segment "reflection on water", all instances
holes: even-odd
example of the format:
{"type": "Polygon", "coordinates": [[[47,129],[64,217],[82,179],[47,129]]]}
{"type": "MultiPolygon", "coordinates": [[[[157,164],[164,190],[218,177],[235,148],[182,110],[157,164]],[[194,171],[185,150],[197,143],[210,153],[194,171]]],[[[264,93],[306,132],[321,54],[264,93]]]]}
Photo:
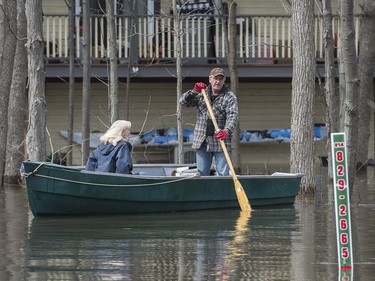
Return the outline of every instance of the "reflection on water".
{"type": "MultiPolygon", "coordinates": [[[[294,207],[255,209],[249,217],[238,210],[207,211],[163,214],[131,215],[133,216],[33,218],[28,209],[25,189],[7,189],[0,191],[0,243],[2,254],[0,261],[0,280],[262,280],[338,280],[338,272],[333,193],[332,188],[325,185],[313,201],[298,199],[294,207]]],[[[352,226],[354,265],[354,280],[372,280],[375,273],[375,249],[374,245],[375,223],[375,184],[371,181],[362,181],[357,184],[352,196],[352,226]]]]}
{"type": "MultiPolygon", "coordinates": [[[[251,262],[248,241],[249,237],[246,228],[256,225],[264,229],[275,230],[282,227],[283,223],[295,226],[297,219],[295,208],[277,210],[283,218],[273,216],[273,211],[254,212],[249,224],[245,219],[239,227],[235,225],[240,213],[236,210],[193,212],[177,214],[123,216],[95,218],[33,218],[27,243],[28,261],[28,271],[35,280],[42,277],[45,281],[53,269],[53,276],[61,275],[64,279],[77,280],[82,277],[92,280],[99,277],[109,280],[118,280],[127,275],[130,280],[175,280],[179,276],[184,280],[222,280],[226,276],[243,277],[251,273],[253,266],[251,262]],[[49,272],[43,272],[47,267],[49,272]]],[[[290,256],[290,233],[285,233],[289,245],[280,251],[287,251],[286,256],[290,256]]],[[[263,237],[261,232],[258,237],[263,237]]]]}
{"type": "Polygon", "coordinates": [[[23,276],[25,272],[24,255],[27,237],[29,213],[27,202],[25,194],[26,194],[25,190],[14,186],[9,189],[0,189],[0,271],[0,280],[24,280],[23,276]]]}

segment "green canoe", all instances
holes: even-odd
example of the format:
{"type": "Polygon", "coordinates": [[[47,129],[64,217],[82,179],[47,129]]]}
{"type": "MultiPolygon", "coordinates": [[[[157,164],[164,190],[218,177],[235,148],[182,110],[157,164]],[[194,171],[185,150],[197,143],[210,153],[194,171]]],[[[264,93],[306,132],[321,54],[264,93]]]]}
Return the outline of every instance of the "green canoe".
{"type": "MultiPolygon", "coordinates": [[[[232,178],[214,176],[200,177],[188,170],[180,173],[183,169],[189,169],[183,165],[171,164],[139,164],[134,166],[134,175],[103,173],[84,171],[82,167],[70,167],[43,162],[25,161],[21,169],[22,175],[26,178],[26,182],[30,208],[34,216],[61,215],[94,215],[148,213],[186,211],[231,208],[239,208],[232,178]]],[[[243,187],[252,207],[293,204],[299,191],[302,174],[276,173],[272,175],[238,175],[238,179],[243,187]]]]}

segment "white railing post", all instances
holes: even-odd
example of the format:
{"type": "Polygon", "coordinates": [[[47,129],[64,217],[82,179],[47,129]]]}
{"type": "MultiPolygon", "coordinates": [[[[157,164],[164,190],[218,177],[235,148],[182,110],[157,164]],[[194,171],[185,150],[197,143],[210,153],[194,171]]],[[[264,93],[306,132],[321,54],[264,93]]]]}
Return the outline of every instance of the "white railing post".
{"type": "Polygon", "coordinates": [[[246,17],[245,20],[245,29],[246,27],[245,36],[245,59],[249,57],[249,52],[250,44],[249,40],[250,38],[249,34],[249,30],[251,22],[249,24],[249,17],[246,17]]]}
{"type": "MultiPolygon", "coordinates": [[[[68,33],[69,27],[69,18],[64,18],[64,36],[63,34],[64,41],[64,53],[63,51],[64,57],[68,57],[69,55],[69,42],[68,37],[69,31],[68,33]]],[[[62,57],[62,54],[59,56],[62,57]]]]}
{"type": "Polygon", "coordinates": [[[74,55],[78,58],[82,57],[81,56],[81,38],[80,30],[79,17],[77,17],[79,16],[75,17],[76,36],[76,55],[74,55]]]}

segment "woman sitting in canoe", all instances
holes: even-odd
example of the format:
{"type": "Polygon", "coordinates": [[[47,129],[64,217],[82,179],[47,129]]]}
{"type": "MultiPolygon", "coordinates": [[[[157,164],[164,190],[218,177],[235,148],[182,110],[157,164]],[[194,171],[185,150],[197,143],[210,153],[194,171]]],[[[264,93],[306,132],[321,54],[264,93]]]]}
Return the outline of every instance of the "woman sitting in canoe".
{"type": "Polygon", "coordinates": [[[101,143],[89,156],[86,166],[86,170],[91,171],[107,172],[116,173],[131,174],[133,167],[131,155],[132,147],[128,141],[129,133],[130,135],[131,122],[124,120],[117,120],[112,125],[100,139],[101,143]]]}

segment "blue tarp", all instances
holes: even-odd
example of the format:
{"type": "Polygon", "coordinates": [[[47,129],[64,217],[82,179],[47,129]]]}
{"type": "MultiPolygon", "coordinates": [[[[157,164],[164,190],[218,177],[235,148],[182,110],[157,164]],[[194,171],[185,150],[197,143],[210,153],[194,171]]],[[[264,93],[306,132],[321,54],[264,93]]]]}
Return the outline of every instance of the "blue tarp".
{"type": "MultiPolygon", "coordinates": [[[[161,145],[166,145],[177,144],[178,141],[177,136],[177,128],[171,126],[171,128],[151,130],[143,133],[135,134],[130,135],[129,141],[134,145],[150,144],[161,145]]],[[[240,143],[265,142],[290,142],[291,130],[289,129],[268,129],[270,130],[242,131],[240,133],[240,143]]],[[[320,140],[326,137],[326,127],[323,125],[317,124],[314,129],[314,134],[315,140],[320,140]]],[[[90,147],[95,148],[100,144],[99,138],[104,134],[102,133],[90,133],[90,147]]],[[[185,129],[183,131],[183,139],[185,143],[191,143],[193,140],[193,130],[185,129]]],[[[81,143],[81,133],[73,133],[73,141],[76,143],[81,143]]],[[[62,136],[67,138],[67,131],[59,131],[62,136]]]]}

